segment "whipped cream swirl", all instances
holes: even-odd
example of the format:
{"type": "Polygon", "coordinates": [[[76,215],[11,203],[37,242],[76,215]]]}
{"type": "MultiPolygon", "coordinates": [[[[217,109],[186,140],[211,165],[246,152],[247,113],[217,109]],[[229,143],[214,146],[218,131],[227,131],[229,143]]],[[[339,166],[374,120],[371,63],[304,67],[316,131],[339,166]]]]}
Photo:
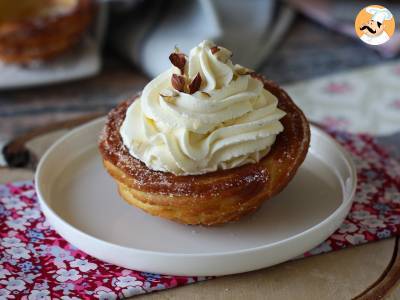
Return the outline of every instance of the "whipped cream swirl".
{"type": "Polygon", "coordinates": [[[231,52],[225,48],[217,47],[210,41],[204,41],[191,50],[183,71],[186,80],[193,80],[199,73],[201,77],[200,89],[192,94],[177,91],[171,84],[172,74],[180,74],[180,69],[173,67],[158,76],[146,85],[139,99],[133,102],[127,110],[125,119],[120,129],[120,134],[124,143],[131,155],[145,163],[152,170],[170,172],[176,175],[191,175],[202,174],[222,169],[228,169],[251,163],[256,163],[268,153],[278,134],[284,130],[280,120],[286,113],[277,108],[278,99],[264,88],[261,81],[252,77],[239,65],[234,66],[230,60],[231,52]]]}

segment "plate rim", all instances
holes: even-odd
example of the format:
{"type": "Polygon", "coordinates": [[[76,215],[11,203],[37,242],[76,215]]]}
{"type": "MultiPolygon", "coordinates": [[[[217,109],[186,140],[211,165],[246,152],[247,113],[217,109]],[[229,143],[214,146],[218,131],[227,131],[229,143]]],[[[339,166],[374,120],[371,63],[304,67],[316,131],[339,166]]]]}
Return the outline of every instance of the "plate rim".
{"type": "MultiPolygon", "coordinates": [[[[75,231],[74,234],[79,234],[95,242],[111,247],[116,247],[128,251],[142,254],[162,257],[189,258],[223,257],[247,254],[255,254],[302,238],[320,230],[323,227],[330,226],[346,209],[346,216],[351,206],[357,186],[357,172],[353,161],[348,151],[343,148],[338,142],[321,129],[310,123],[311,132],[321,136],[336,147],[340,154],[344,159],[346,166],[350,172],[351,183],[352,183],[350,191],[343,192],[343,197],[339,206],[322,221],[303,231],[294,235],[272,243],[255,247],[237,250],[205,253],[182,253],[168,252],[140,249],[113,243],[91,235],[72,225],[55,212],[43,195],[41,187],[41,173],[48,158],[59,147],[67,140],[73,137],[85,128],[98,125],[104,122],[106,117],[100,117],[75,128],[60,138],[50,146],[40,160],[35,173],[35,188],[41,209],[47,219],[51,219],[55,218],[64,226],[69,230],[75,231]]],[[[53,227],[58,233],[58,229],[54,226],[53,222],[49,222],[53,227]]],[[[68,241],[61,233],[60,235],[68,241]]],[[[342,188],[345,183],[341,183],[342,188]]],[[[86,150],[91,148],[87,146],[86,150]]]]}

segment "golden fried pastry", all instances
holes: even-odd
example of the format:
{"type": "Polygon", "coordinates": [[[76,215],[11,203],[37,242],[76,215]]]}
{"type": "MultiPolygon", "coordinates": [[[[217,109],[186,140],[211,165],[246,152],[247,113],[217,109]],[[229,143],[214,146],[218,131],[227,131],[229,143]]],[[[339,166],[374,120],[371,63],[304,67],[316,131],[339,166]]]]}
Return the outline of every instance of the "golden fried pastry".
{"type": "Polygon", "coordinates": [[[0,0],[0,61],[8,63],[26,63],[36,60],[41,60],[53,57],[61,53],[70,48],[79,41],[83,34],[87,29],[93,17],[94,11],[94,7],[91,0],[20,0],[16,1],[0,0]]]}
{"type": "Polygon", "coordinates": [[[129,203],[153,215],[183,223],[209,226],[234,221],[258,209],[263,202],[280,192],[291,180],[307,154],[310,140],[309,124],[302,112],[285,92],[275,84],[254,73],[250,74],[243,68],[234,67],[226,58],[230,52],[222,53],[215,57],[210,56],[227,49],[214,46],[208,42],[204,42],[192,51],[189,58],[180,54],[170,57],[173,64],[171,84],[174,91],[168,90],[164,77],[170,77],[170,73],[161,75],[146,86],[141,95],[121,103],[109,113],[98,144],[105,168],[116,181],[120,195],[129,203]],[[156,85],[162,89],[161,97],[152,97],[156,85]],[[202,63],[197,64],[196,55],[202,57],[202,63]],[[170,113],[161,123],[162,113],[170,113]],[[218,73],[216,67],[226,71],[218,73]],[[184,121],[178,118],[185,113],[184,121]],[[213,116],[219,123],[212,123],[213,116]],[[199,70],[207,65],[210,69],[199,70]],[[135,137],[130,144],[129,136],[135,137]],[[161,110],[155,108],[159,103],[161,110]],[[209,60],[205,63],[205,54],[209,60]],[[215,81],[209,76],[215,76],[215,81]]]}

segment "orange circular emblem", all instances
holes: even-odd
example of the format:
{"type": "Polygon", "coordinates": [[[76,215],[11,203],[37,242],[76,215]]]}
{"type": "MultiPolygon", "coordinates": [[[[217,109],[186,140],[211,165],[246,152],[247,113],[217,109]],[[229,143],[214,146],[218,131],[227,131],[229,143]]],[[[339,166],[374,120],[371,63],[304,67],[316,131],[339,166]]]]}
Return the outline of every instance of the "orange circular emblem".
{"type": "Polygon", "coordinates": [[[378,5],[371,5],[362,9],[358,14],[355,21],[355,29],[356,33],[361,40],[365,43],[372,45],[380,45],[387,42],[392,36],[395,30],[395,20],[393,14],[386,8],[382,6],[378,5]]]}

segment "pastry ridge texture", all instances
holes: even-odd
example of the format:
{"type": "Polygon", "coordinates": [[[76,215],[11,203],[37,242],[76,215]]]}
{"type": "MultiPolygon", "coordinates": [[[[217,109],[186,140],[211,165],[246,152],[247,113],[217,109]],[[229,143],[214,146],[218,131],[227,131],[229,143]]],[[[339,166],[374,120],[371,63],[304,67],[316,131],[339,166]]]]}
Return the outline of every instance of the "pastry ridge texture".
{"type": "Polygon", "coordinates": [[[103,164],[111,176],[116,180],[121,197],[130,204],[140,208],[150,214],[186,224],[210,226],[238,220],[242,217],[257,210],[263,202],[277,194],[289,183],[305,158],[309,147],[310,139],[310,131],[309,124],[303,113],[290,98],[286,92],[273,82],[265,79],[259,75],[253,75],[264,82],[264,87],[278,98],[278,107],[287,113],[281,120],[285,130],[278,135],[268,154],[257,163],[244,165],[236,168],[198,175],[177,176],[171,173],[150,170],[144,163],[130,155],[121,138],[119,130],[125,117],[125,112],[136,96],[121,103],[109,113],[99,140],[99,149],[103,159],[103,164]]]}

